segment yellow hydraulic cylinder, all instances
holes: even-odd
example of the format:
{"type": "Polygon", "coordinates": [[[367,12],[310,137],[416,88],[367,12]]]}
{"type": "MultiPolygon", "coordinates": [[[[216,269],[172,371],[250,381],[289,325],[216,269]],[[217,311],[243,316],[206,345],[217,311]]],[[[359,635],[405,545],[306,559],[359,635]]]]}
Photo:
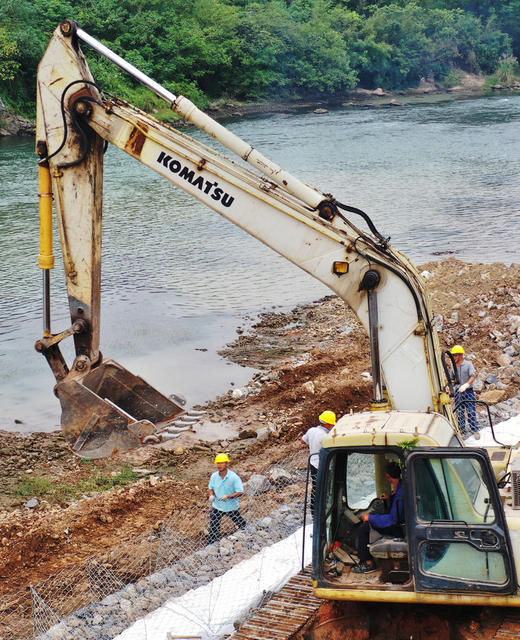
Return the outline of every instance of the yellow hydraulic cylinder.
{"type": "Polygon", "coordinates": [[[53,240],[52,213],[52,192],[50,171],[48,165],[39,164],[39,200],[40,222],[40,253],[38,257],[38,261],[40,269],[50,269],[54,268],[53,240]]]}

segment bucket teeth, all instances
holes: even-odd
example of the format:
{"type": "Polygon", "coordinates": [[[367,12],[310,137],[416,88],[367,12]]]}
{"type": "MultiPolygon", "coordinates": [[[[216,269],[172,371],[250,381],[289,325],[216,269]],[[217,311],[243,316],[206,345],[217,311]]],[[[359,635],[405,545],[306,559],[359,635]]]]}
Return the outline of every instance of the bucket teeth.
{"type": "Polygon", "coordinates": [[[167,427],[164,431],[171,433],[180,433],[184,431],[190,430],[190,426],[182,426],[184,427],[174,426],[172,425],[167,427]]]}
{"type": "Polygon", "coordinates": [[[168,430],[164,431],[166,432],[161,432],[161,441],[163,442],[171,440],[180,436],[180,433],[172,433],[168,430]]]}

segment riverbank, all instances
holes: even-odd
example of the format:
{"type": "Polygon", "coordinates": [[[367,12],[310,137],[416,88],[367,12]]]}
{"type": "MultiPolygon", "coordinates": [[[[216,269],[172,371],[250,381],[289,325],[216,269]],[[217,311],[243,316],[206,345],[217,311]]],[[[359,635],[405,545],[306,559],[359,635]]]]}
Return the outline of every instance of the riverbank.
{"type": "MultiPolygon", "coordinates": [[[[277,102],[271,101],[252,103],[241,102],[223,98],[213,102],[206,108],[206,112],[218,121],[240,118],[248,118],[278,113],[293,113],[314,111],[318,114],[326,113],[328,109],[341,108],[375,108],[402,107],[407,105],[448,101],[459,99],[467,99],[494,95],[515,94],[520,93],[520,82],[515,82],[509,86],[495,85],[489,86],[485,77],[466,73],[461,75],[459,84],[451,87],[447,87],[423,78],[417,87],[397,92],[387,92],[380,88],[373,90],[359,88],[339,97],[306,101],[277,102]]],[[[0,112],[0,136],[35,136],[35,122],[4,110],[0,112]]],[[[159,114],[166,122],[171,111],[165,110],[159,114]]],[[[171,119],[171,124],[179,121],[171,119]]]]}
{"type": "MultiPolygon", "coordinates": [[[[207,412],[204,422],[161,447],[150,447],[102,461],[83,461],[71,454],[59,433],[37,433],[26,436],[0,431],[0,592],[9,593],[23,588],[61,570],[160,527],[174,509],[205,507],[207,479],[212,471],[215,451],[229,451],[233,465],[246,480],[260,468],[284,459],[300,447],[299,439],[324,408],[332,409],[339,414],[367,409],[371,393],[369,376],[370,360],[368,339],[351,312],[333,295],[312,303],[294,308],[290,313],[263,312],[254,323],[237,328],[237,338],[221,351],[225,358],[260,370],[244,388],[230,390],[215,401],[202,406],[207,412]]],[[[430,262],[420,267],[430,291],[442,347],[463,343],[479,374],[475,384],[480,399],[490,402],[497,422],[520,412],[520,265],[470,264],[450,257],[439,262],[430,262]]]]}

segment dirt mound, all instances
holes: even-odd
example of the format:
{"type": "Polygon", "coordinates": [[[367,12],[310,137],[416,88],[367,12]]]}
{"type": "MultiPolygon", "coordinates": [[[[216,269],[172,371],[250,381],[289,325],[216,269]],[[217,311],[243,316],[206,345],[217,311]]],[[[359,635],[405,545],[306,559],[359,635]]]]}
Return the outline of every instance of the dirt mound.
{"type": "MultiPolygon", "coordinates": [[[[63,568],[81,562],[158,527],[172,512],[193,506],[206,510],[206,488],[214,452],[224,450],[231,452],[233,464],[246,478],[262,464],[279,461],[299,446],[299,438],[323,409],[332,409],[340,415],[367,408],[372,389],[368,374],[370,363],[368,338],[353,315],[336,297],[330,296],[287,313],[265,313],[249,330],[237,329],[237,339],[222,351],[229,360],[260,369],[245,389],[232,391],[206,406],[208,422],[231,425],[241,437],[195,442],[193,434],[164,445],[97,462],[83,462],[68,451],[60,434],[34,434],[24,437],[11,433],[1,432],[0,481],[0,593],[18,591],[63,568]]],[[[476,365],[481,395],[493,390],[505,399],[519,393],[520,367],[520,266],[469,264],[452,258],[420,267],[431,294],[443,348],[461,342],[476,365]]]]}

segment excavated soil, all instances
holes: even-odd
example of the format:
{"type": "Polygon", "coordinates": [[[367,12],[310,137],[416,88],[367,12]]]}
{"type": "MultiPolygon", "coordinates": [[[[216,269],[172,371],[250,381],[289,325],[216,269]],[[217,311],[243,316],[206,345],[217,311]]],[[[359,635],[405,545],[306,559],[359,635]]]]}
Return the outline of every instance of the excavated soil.
{"type": "MultiPolygon", "coordinates": [[[[203,424],[160,448],[151,447],[102,461],[85,462],[71,454],[59,433],[27,435],[0,431],[0,594],[17,592],[61,570],[116,547],[162,525],[165,519],[191,506],[206,510],[208,476],[213,470],[212,458],[214,451],[229,450],[234,465],[245,478],[259,468],[282,459],[300,446],[300,435],[316,422],[317,415],[327,407],[340,414],[367,408],[372,389],[368,374],[370,363],[368,339],[352,314],[337,298],[331,296],[285,313],[263,313],[254,325],[237,329],[237,339],[222,350],[225,358],[260,370],[245,389],[233,390],[204,407],[208,412],[203,424]],[[51,480],[54,486],[75,486],[94,477],[114,478],[125,466],[139,478],[126,485],[99,492],[86,491],[84,496],[67,497],[65,492],[20,495],[29,478],[51,480]],[[216,440],[204,435],[221,430],[227,435],[216,440]]],[[[520,348],[520,265],[470,264],[451,258],[421,266],[431,294],[443,348],[461,342],[474,359],[483,393],[493,392],[496,402],[519,394],[520,348]]]]}

